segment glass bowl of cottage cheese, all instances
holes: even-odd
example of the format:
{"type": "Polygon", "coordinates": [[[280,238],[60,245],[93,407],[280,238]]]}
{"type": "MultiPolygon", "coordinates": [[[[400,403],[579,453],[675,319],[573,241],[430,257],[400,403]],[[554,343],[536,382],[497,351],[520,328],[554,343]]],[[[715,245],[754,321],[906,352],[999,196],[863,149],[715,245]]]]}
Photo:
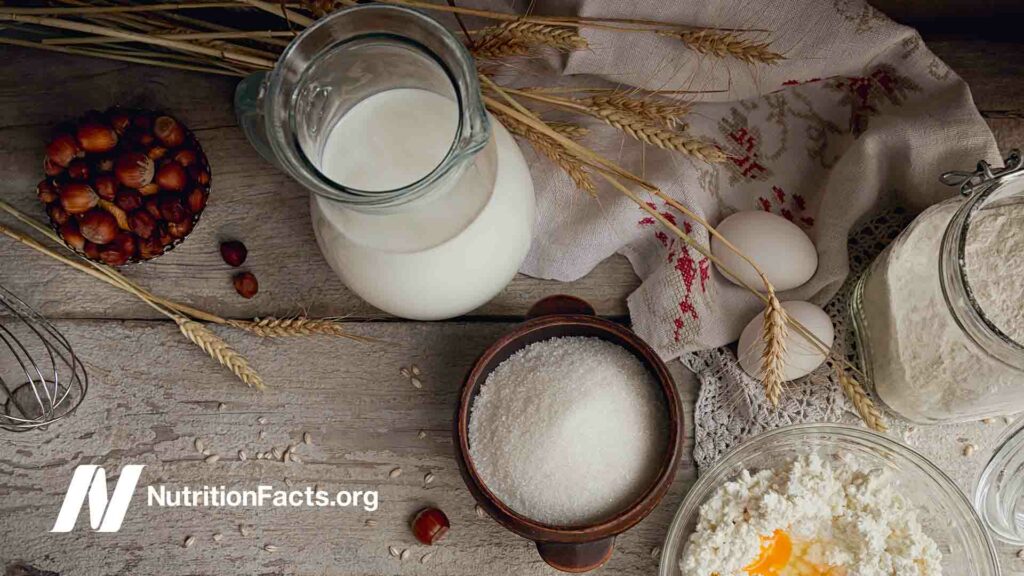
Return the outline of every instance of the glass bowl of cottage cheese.
{"type": "Polygon", "coordinates": [[[968,499],[948,476],[917,452],[882,435],[853,426],[806,424],[778,429],[753,438],[722,457],[714,467],[699,478],[676,513],[663,547],[660,576],[974,576],[999,576],[995,547],[968,499]]]}

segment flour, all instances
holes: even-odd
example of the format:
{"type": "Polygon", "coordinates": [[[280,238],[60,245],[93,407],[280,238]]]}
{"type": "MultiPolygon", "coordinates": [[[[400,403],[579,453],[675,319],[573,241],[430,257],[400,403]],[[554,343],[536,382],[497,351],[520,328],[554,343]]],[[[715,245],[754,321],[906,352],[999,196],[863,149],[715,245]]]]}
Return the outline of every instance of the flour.
{"type": "Polygon", "coordinates": [[[745,568],[759,558],[762,538],[782,529],[792,538],[794,555],[825,572],[831,567],[851,576],[941,576],[941,555],[936,544],[922,529],[912,503],[898,492],[900,488],[888,474],[862,467],[851,458],[826,462],[814,454],[794,459],[783,467],[752,472],[744,470],[737,479],[721,486],[701,507],[696,529],[691,535],[679,564],[682,573],[688,576],[749,576],[745,568]]]}
{"type": "MultiPolygon", "coordinates": [[[[943,296],[939,273],[942,236],[960,203],[944,202],[925,211],[875,262],[864,286],[862,305],[866,344],[875,391],[888,406],[908,419],[925,422],[973,419],[1016,411],[1024,406],[1013,403],[1007,392],[1024,386],[1024,373],[997,362],[971,342],[955,321],[943,296]]],[[[1024,343],[1024,283],[1020,279],[1024,274],[1024,205],[1018,203],[978,212],[968,233],[965,258],[968,279],[977,301],[991,321],[1005,333],[1024,343]]]]}

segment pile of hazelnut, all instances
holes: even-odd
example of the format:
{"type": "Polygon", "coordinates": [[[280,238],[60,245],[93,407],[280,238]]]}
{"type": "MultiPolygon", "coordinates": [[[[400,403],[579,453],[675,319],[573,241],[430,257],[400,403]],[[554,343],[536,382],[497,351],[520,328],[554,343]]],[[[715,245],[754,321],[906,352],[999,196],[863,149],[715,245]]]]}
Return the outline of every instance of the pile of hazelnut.
{"type": "Polygon", "coordinates": [[[149,111],[114,108],[104,113],[90,112],[76,122],[60,125],[47,146],[44,161],[45,178],[37,187],[38,198],[44,203],[52,225],[68,246],[93,260],[115,266],[156,257],[171,249],[190,233],[207,203],[211,177],[207,159],[194,135],[173,116],[149,111]]]}

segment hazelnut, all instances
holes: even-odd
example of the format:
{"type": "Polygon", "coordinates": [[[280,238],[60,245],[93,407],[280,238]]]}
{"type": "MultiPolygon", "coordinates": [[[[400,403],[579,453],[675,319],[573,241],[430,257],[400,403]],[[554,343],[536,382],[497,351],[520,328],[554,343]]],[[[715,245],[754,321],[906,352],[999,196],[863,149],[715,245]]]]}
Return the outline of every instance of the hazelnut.
{"type": "Polygon", "coordinates": [[[118,138],[116,132],[112,128],[96,122],[90,122],[80,125],[77,131],[78,142],[82,149],[89,153],[100,153],[107,152],[115,148],[118,142],[118,138]]]}
{"type": "Polygon", "coordinates": [[[145,199],[144,203],[144,207],[148,213],[152,216],[157,219],[162,218],[159,209],[159,200],[154,197],[150,197],[145,199]]]}
{"type": "Polygon", "coordinates": [[[134,256],[135,250],[135,239],[129,234],[122,233],[117,235],[115,239],[106,245],[100,247],[99,254],[99,259],[109,266],[120,266],[126,263],[134,256]]]}
{"type": "Polygon", "coordinates": [[[73,182],[64,185],[60,188],[59,193],[61,205],[64,210],[70,214],[81,214],[88,211],[97,205],[99,198],[91,186],[83,183],[73,182]]]}
{"type": "Polygon", "coordinates": [[[132,126],[137,129],[143,132],[149,132],[152,128],[153,120],[151,115],[143,112],[136,115],[132,120],[132,126]]]}
{"type": "Polygon", "coordinates": [[[147,238],[140,238],[138,241],[138,248],[139,256],[143,259],[150,259],[163,254],[164,252],[164,244],[160,239],[158,235],[155,234],[147,238]]]}
{"type": "Polygon", "coordinates": [[[244,298],[248,299],[254,297],[258,291],[258,282],[255,276],[249,272],[242,272],[237,274],[233,278],[233,282],[236,292],[244,298]]]}
{"type": "Polygon", "coordinates": [[[188,168],[189,177],[198,184],[204,186],[209,183],[209,174],[201,165],[196,164],[188,168]]]}
{"type": "Polygon", "coordinates": [[[247,255],[247,248],[241,241],[227,241],[220,244],[220,252],[223,259],[226,263],[233,267],[241,266],[245,262],[247,255]]]}
{"type": "Polygon", "coordinates": [[[84,214],[81,218],[79,224],[82,235],[91,242],[98,244],[106,244],[114,240],[118,233],[118,228],[116,218],[105,210],[99,209],[92,209],[84,214]]]}
{"type": "Polygon", "coordinates": [[[187,211],[182,204],[180,199],[177,196],[169,195],[161,198],[159,202],[159,208],[162,218],[171,223],[180,223],[187,219],[189,215],[187,211]]]}
{"type": "Polygon", "coordinates": [[[52,204],[46,209],[51,220],[58,225],[63,225],[72,217],[58,204],[52,204]]]}
{"type": "Polygon", "coordinates": [[[205,207],[207,199],[207,194],[202,188],[194,188],[189,194],[187,198],[188,209],[194,214],[200,213],[205,207]]]}
{"type": "Polygon", "coordinates": [[[142,197],[138,191],[129,189],[122,189],[116,193],[115,204],[124,211],[129,212],[136,210],[142,206],[142,197]]]}
{"type": "Polygon", "coordinates": [[[131,212],[128,216],[129,226],[132,232],[142,238],[150,238],[157,226],[156,220],[146,211],[143,209],[131,212]]]}
{"type": "Polygon", "coordinates": [[[186,178],[185,169],[179,164],[175,162],[165,162],[158,170],[155,177],[155,181],[161,189],[177,192],[183,190],[186,184],[186,178]]]}
{"type": "Polygon", "coordinates": [[[153,160],[143,154],[136,152],[128,152],[120,156],[117,161],[114,168],[117,179],[125,186],[138,189],[150,183],[154,177],[155,167],[153,160]]]}
{"type": "Polygon", "coordinates": [[[73,219],[69,219],[66,223],[60,226],[59,233],[67,245],[73,249],[80,252],[85,248],[86,240],[79,230],[78,222],[73,219]]]}
{"type": "Polygon", "coordinates": [[[138,190],[142,196],[150,196],[155,194],[159,191],[159,187],[154,181],[148,184],[139,188],[138,190]]]}
{"type": "Polygon", "coordinates": [[[170,148],[175,148],[181,145],[184,141],[185,136],[183,127],[173,118],[169,116],[159,116],[153,124],[153,132],[158,139],[165,145],[170,148]]]}
{"type": "Polygon", "coordinates": [[[87,180],[89,177],[89,165],[83,160],[79,159],[71,162],[67,168],[69,177],[75,180],[87,180]]]}
{"type": "Polygon", "coordinates": [[[164,157],[167,153],[168,149],[162,146],[154,146],[148,150],[147,155],[150,159],[154,160],[158,160],[164,157]]]}
{"type": "Polygon", "coordinates": [[[82,157],[84,153],[73,136],[65,133],[58,135],[47,145],[46,150],[47,157],[51,163],[61,167],[67,167],[70,162],[76,158],[82,157]]]}
{"type": "Polygon", "coordinates": [[[59,196],[56,189],[48,179],[44,179],[37,184],[37,195],[40,201],[41,201],[45,204],[49,204],[58,200],[59,196]]]}
{"type": "Polygon", "coordinates": [[[114,110],[109,115],[109,119],[112,129],[119,135],[124,135],[131,123],[131,119],[127,112],[120,110],[114,110]]]}
{"type": "Polygon", "coordinates": [[[97,194],[102,198],[109,201],[114,201],[118,190],[118,185],[116,179],[111,175],[104,174],[94,178],[93,182],[93,186],[97,194]]]}
{"type": "Polygon", "coordinates": [[[87,257],[92,260],[99,261],[99,246],[96,244],[87,240],[81,252],[87,257]]]}
{"type": "Polygon", "coordinates": [[[176,239],[182,239],[190,233],[193,227],[193,223],[191,219],[187,219],[182,222],[167,222],[165,223],[167,231],[170,235],[172,237],[176,239]]]}
{"type": "Polygon", "coordinates": [[[45,157],[43,163],[43,167],[45,175],[49,177],[59,176],[63,171],[62,167],[52,162],[49,157],[45,157]]]}
{"type": "Polygon", "coordinates": [[[189,149],[181,149],[174,155],[173,160],[184,167],[189,167],[195,163],[197,158],[195,152],[189,149]]]}

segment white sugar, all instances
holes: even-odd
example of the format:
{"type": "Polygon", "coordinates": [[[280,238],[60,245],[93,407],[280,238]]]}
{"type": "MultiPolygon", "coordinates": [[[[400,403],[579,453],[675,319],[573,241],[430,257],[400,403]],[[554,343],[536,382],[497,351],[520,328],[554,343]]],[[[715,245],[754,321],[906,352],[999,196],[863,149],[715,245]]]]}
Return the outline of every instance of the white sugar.
{"type": "Polygon", "coordinates": [[[667,438],[667,420],[664,397],[655,379],[640,361],[624,348],[596,338],[564,337],[531,344],[500,364],[487,379],[473,405],[469,426],[470,455],[483,483],[506,505],[523,516],[546,524],[568,526],[588,524],[603,520],[628,507],[654,482],[667,438]]]}

